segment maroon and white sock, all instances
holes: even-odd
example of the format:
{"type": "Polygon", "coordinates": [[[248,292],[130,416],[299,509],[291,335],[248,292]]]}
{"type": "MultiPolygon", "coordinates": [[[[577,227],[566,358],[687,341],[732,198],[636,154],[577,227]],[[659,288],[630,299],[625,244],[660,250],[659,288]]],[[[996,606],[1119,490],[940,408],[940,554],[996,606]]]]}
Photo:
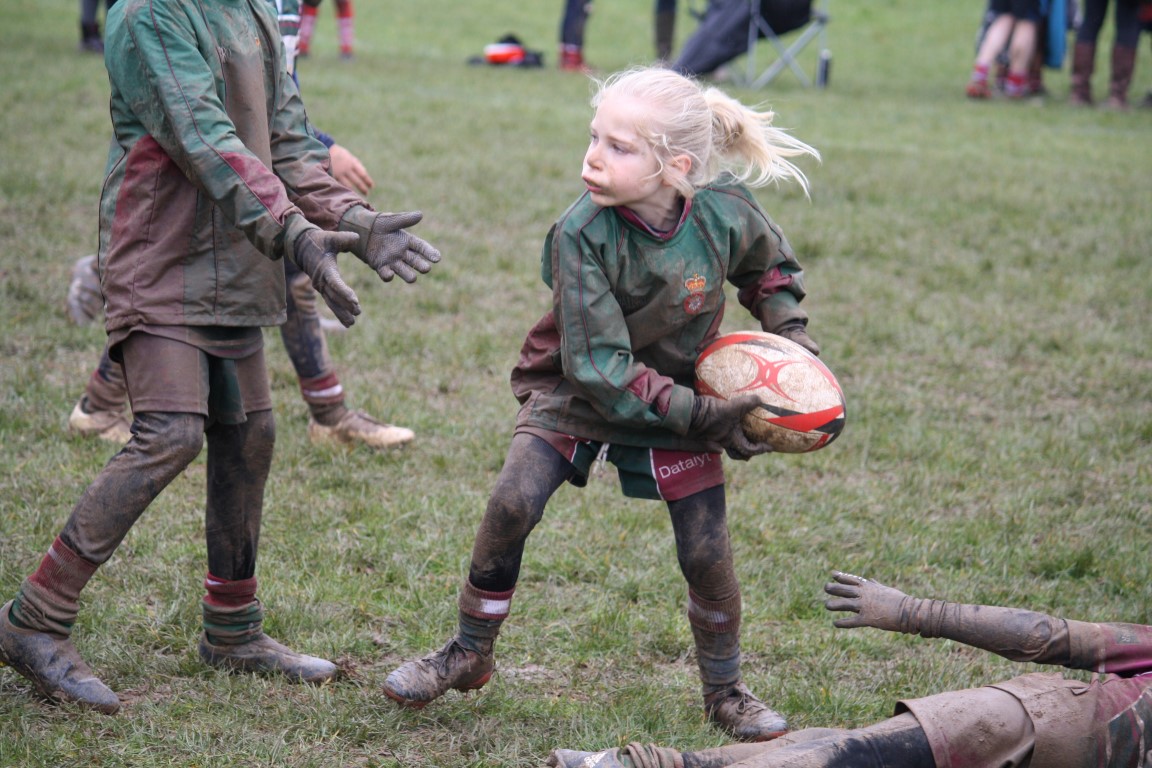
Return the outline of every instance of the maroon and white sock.
{"type": "Polygon", "coordinates": [[[502,624],[509,614],[514,588],[506,591],[494,592],[477,589],[466,579],[459,596],[459,628],[458,639],[461,645],[479,653],[490,654],[495,640],[502,624]]]}

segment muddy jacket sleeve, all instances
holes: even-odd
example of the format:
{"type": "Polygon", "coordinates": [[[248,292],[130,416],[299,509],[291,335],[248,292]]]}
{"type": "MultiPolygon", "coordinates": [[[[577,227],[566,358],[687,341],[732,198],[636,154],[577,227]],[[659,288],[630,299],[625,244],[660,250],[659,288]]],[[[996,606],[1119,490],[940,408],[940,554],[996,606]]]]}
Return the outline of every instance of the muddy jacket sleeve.
{"type": "Polygon", "coordinates": [[[1070,659],[1065,666],[1102,673],[1110,673],[1125,677],[1152,673],[1152,627],[1137,624],[1117,623],[1094,623],[1069,620],[1067,624],[1070,638],[1070,659]]]}
{"type": "Polygon", "coordinates": [[[782,231],[748,193],[747,205],[743,210],[743,224],[732,232],[732,259],[729,266],[729,279],[738,289],[738,300],[761,324],[764,331],[772,332],[789,323],[797,321],[807,322],[807,315],[798,305],[805,295],[804,273],[782,231]]]}

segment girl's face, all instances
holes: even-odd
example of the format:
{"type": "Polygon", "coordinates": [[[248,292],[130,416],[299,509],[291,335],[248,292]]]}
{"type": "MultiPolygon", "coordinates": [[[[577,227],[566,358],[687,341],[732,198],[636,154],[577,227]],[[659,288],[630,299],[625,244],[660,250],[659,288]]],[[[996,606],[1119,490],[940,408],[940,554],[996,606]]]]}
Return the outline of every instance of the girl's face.
{"type": "Polygon", "coordinates": [[[667,217],[679,218],[679,196],[675,189],[667,184],[654,149],[639,134],[635,127],[645,119],[645,105],[641,102],[623,97],[608,96],[599,105],[590,126],[590,143],[583,161],[582,178],[594,202],[602,207],[623,206],[630,208],[649,224],[659,229],[666,229],[667,217]]]}

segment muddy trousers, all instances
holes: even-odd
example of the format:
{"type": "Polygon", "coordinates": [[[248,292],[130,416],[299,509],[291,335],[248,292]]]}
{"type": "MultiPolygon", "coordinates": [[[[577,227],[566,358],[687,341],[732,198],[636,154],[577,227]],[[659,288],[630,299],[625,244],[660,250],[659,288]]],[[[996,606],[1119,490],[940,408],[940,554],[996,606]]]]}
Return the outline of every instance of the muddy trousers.
{"type": "Polygon", "coordinates": [[[926,735],[913,715],[906,713],[877,724],[856,730],[809,729],[792,733],[773,741],[754,744],[737,744],[694,752],[684,752],[648,745],[632,744],[620,750],[621,762],[637,768],[819,768],[936,768],[926,735]]]}
{"type": "Polygon", "coordinates": [[[18,620],[31,629],[67,635],[75,618],[79,591],[98,566],[107,561],[148,506],[198,455],[207,439],[207,495],[205,521],[209,573],[221,580],[238,581],[254,579],[264,492],[275,441],[274,419],[271,410],[248,412],[246,422],[233,425],[216,423],[205,430],[205,417],[197,414],[148,412],[135,414],[133,438],[110,460],[80,498],[46,558],[63,564],[50,584],[33,574],[20,587],[18,620]]]}
{"type": "MultiPolygon", "coordinates": [[[[546,442],[529,434],[514,435],[503,469],[498,477],[476,536],[468,578],[460,595],[461,641],[475,650],[488,653],[501,623],[506,618],[520,570],[523,552],[528,536],[542,518],[547,501],[572,474],[572,465],[546,442]]],[[[727,525],[724,489],[722,485],[667,504],[675,539],[679,566],[689,586],[688,615],[696,643],[705,693],[728,687],[740,680],[739,661],[740,592],[734,568],[727,525]]]]}

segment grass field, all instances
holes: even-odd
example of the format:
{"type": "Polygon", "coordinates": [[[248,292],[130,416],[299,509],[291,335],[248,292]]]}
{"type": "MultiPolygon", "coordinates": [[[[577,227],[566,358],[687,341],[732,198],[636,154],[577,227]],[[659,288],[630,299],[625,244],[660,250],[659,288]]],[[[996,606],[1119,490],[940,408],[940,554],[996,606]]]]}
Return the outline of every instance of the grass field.
{"type": "MultiPolygon", "coordinates": [[[[330,340],[353,405],[417,430],[418,441],[398,455],[313,450],[292,370],[274,329],[267,344],[279,431],[258,567],[269,632],[301,650],[339,660],[347,679],[319,690],[205,669],[195,654],[203,576],[203,457],[168,488],[86,590],[74,640],[91,665],[127,702],[115,718],[43,704],[17,674],[0,669],[0,766],[534,766],[554,747],[605,748],[636,739],[693,750],[725,742],[702,718],[682,583],[663,506],[621,498],[612,473],[557,494],[531,542],[493,681],[476,695],[451,694],[419,713],[397,710],[379,688],[396,663],[435,648],[454,630],[455,596],[488,491],[502,461],[516,407],[506,382],[524,333],[550,302],[539,276],[539,246],[550,223],[580,190],[579,167],[590,117],[587,80],[554,70],[559,2],[359,0],[357,59],[339,61],[331,2],[322,6],[314,53],[300,67],[311,118],[359,154],[379,182],[370,199],[381,210],[425,210],[419,232],[443,250],[444,263],[415,286],[379,284],[367,270],[345,261],[366,312],[352,330],[330,340]],[[465,59],[509,31],[546,53],[546,70],[466,67],[465,59]]],[[[806,91],[787,72],[766,90],[730,92],[777,109],[779,123],[823,151],[823,163],[807,163],[812,199],[793,188],[761,190],[761,201],[788,235],[808,273],[810,328],[849,396],[848,428],[837,443],[816,455],[766,457],[730,467],[730,524],[745,601],[745,675],[752,689],[789,716],[793,727],[862,725],[890,714],[893,700],[998,680],[1027,669],[953,643],[832,628],[820,589],[832,567],[863,573],[923,596],[1023,606],[1088,620],[1152,621],[1152,468],[1152,209],[1152,109],[1120,114],[1067,107],[1067,72],[1049,72],[1047,104],[968,103],[963,96],[981,2],[834,1],[831,88],[806,91]]],[[[107,86],[100,59],[77,53],[76,0],[7,0],[0,35],[0,324],[0,600],[15,594],[113,448],[69,436],[65,423],[103,344],[103,329],[68,324],[63,303],[72,260],[95,249],[96,209],[108,141],[107,86]]],[[[651,51],[651,0],[604,0],[589,23],[587,58],[604,72],[647,60],[651,51]]],[[[1152,85],[1152,62],[1145,42],[1132,92],[1137,102],[1152,85]]],[[[727,329],[750,327],[750,319],[730,310],[727,329]]],[[[680,42],[694,25],[681,8],[680,42]]]]}

